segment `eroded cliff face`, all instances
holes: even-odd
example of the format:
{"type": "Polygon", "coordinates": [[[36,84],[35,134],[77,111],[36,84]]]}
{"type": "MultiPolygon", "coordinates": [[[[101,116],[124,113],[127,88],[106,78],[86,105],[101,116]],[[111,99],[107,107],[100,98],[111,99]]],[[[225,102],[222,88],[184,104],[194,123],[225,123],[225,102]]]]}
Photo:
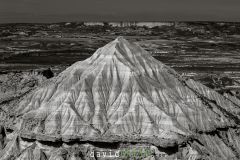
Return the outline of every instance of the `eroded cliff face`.
{"type": "MultiPolygon", "coordinates": [[[[126,143],[132,146],[136,143],[155,148],[151,156],[145,157],[149,159],[154,158],[159,159],[158,151],[168,155],[168,159],[180,158],[185,159],[193,155],[197,158],[214,159],[240,159],[240,140],[238,127],[240,122],[240,101],[235,98],[223,96],[203,85],[192,80],[186,80],[169,67],[156,60],[147,52],[137,45],[127,41],[120,37],[98,50],[91,57],[84,61],[77,62],[55,77],[49,80],[22,100],[16,108],[16,131],[12,133],[8,143],[1,153],[6,160],[12,155],[19,159],[29,157],[24,159],[40,159],[33,157],[37,156],[41,159],[90,159],[88,147],[89,143],[96,149],[95,143],[104,143],[100,148],[104,148],[104,144],[118,143],[117,148],[126,143]],[[76,147],[77,153],[72,151],[73,143],[78,143],[76,147]],[[51,144],[43,144],[43,140],[51,144]]],[[[95,156],[96,160],[100,158],[95,156]]]]}

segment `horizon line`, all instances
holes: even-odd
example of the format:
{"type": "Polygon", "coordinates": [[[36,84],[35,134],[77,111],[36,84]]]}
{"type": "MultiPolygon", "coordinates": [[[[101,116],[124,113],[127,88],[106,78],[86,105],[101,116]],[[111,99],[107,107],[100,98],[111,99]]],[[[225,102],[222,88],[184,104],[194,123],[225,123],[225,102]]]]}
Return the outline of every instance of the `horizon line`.
{"type": "Polygon", "coordinates": [[[137,21],[131,20],[121,21],[123,20],[117,21],[112,21],[106,20],[100,21],[91,20],[87,21],[61,21],[53,22],[21,22],[0,22],[0,24],[52,24],[69,23],[89,23],[87,22],[94,23],[120,23],[124,22],[137,23],[141,22],[150,23],[158,23],[156,22],[163,23],[189,23],[193,22],[206,23],[240,23],[240,21],[231,21],[215,20],[210,21],[208,20],[178,20],[174,21],[168,20],[164,21],[166,20],[157,21],[159,20],[153,21],[137,21]]]}

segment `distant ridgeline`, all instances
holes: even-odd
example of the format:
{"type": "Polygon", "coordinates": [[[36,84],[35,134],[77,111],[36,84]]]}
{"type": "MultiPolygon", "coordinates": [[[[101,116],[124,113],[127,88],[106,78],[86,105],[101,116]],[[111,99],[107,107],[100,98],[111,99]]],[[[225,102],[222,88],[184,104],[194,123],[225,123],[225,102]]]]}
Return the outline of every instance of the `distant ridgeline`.
{"type": "Polygon", "coordinates": [[[134,26],[143,27],[145,26],[150,28],[158,26],[171,26],[175,25],[175,22],[84,22],[84,25],[89,26],[93,26],[98,25],[103,26],[107,24],[108,25],[115,27],[127,27],[134,26]]]}

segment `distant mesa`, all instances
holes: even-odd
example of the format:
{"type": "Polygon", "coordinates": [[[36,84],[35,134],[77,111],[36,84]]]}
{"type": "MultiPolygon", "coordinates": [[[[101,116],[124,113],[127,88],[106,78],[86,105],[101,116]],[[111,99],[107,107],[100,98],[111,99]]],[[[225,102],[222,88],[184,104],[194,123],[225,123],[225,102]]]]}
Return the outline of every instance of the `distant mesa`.
{"type": "MultiPolygon", "coordinates": [[[[108,25],[115,27],[129,27],[134,26],[143,27],[145,26],[151,28],[158,26],[173,26],[174,24],[174,22],[107,22],[108,25]]],[[[84,22],[84,25],[89,26],[94,26],[98,25],[100,26],[104,26],[105,22],[84,22]]]]}

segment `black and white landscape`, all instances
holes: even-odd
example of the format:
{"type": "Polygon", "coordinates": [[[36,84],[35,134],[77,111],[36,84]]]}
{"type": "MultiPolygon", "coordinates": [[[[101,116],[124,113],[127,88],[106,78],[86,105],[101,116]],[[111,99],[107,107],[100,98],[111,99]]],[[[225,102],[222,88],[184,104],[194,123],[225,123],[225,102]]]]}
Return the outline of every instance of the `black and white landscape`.
{"type": "Polygon", "coordinates": [[[111,159],[178,160],[240,160],[240,23],[226,22],[65,22],[63,23],[22,23],[0,24],[0,160],[92,160],[111,159]]]}

